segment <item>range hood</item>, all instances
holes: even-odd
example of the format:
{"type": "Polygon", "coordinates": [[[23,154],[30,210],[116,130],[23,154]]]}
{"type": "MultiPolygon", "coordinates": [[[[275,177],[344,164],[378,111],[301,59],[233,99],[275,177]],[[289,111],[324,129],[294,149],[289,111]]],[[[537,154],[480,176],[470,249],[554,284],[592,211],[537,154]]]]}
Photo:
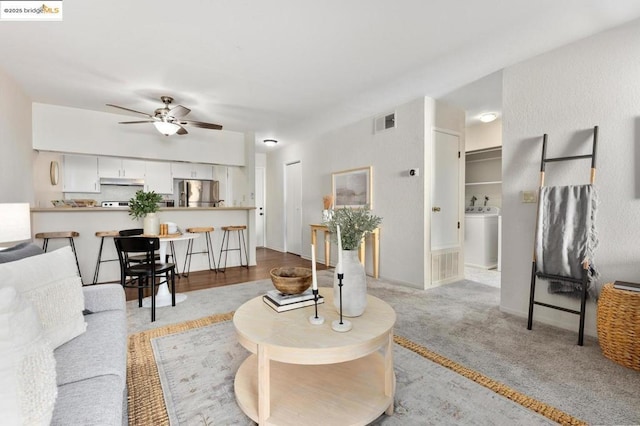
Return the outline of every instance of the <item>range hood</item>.
{"type": "Polygon", "coordinates": [[[144,179],[126,178],[100,178],[100,184],[103,185],[131,186],[144,186],[145,182],[144,179]]]}

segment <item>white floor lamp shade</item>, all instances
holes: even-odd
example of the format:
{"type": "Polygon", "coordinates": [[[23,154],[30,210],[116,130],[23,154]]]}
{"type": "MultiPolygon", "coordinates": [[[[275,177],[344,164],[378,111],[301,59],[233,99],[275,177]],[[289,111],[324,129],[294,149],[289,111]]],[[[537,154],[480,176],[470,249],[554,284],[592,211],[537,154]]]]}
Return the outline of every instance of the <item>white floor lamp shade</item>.
{"type": "Polygon", "coordinates": [[[31,239],[30,216],[30,207],[28,203],[2,203],[0,206],[0,243],[9,243],[18,242],[31,239]]]}

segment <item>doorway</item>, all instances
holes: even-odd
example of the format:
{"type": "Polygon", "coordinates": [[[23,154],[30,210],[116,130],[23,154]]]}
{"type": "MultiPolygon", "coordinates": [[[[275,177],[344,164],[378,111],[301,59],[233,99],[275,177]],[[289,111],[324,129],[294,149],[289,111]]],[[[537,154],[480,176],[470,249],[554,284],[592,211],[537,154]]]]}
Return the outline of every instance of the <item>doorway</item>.
{"type": "Polygon", "coordinates": [[[302,237],[302,187],[301,183],[302,177],[302,167],[300,162],[289,163],[285,167],[285,252],[301,255],[302,237]]]}

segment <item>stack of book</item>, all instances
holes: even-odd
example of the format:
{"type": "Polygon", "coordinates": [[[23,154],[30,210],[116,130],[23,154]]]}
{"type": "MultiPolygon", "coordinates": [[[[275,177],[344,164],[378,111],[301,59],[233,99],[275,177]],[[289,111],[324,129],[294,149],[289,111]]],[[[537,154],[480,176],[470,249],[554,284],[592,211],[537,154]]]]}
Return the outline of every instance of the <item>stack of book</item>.
{"type": "MultiPolygon", "coordinates": [[[[263,296],[263,301],[269,306],[278,312],[282,312],[313,305],[315,304],[314,297],[311,288],[302,293],[290,295],[284,294],[276,290],[269,290],[266,295],[263,296]]],[[[324,303],[324,299],[322,295],[318,295],[318,304],[324,303]]]]}
{"type": "Polygon", "coordinates": [[[640,284],[638,283],[619,281],[615,281],[614,284],[614,288],[619,289],[640,292],[640,284]]]}

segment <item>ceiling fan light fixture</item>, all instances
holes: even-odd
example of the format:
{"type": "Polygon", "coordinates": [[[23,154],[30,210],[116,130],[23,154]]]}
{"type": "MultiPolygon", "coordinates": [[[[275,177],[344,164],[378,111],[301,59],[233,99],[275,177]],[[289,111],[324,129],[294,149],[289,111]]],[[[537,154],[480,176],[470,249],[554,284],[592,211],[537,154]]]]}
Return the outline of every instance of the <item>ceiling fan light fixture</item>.
{"type": "Polygon", "coordinates": [[[497,114],[495,113],[485,113],[480,116],[480,121],[484,123],[488,123],[493,121],[497,119],[497,114]]]}
{"type": "Polygon", "coordinates": [[[278,142],[277,140],[273,139],[264,139],[263,142],[265,145],[271,147],[271,146],[275,146],[278,142]]]}
{"type": "Polygon", "coordinates": [[[163,121],[157,121],[153,123],[157,130],[164,135],[167,136],[176,134],[180,128],[180,126],[174,123],[163,121]]]}

